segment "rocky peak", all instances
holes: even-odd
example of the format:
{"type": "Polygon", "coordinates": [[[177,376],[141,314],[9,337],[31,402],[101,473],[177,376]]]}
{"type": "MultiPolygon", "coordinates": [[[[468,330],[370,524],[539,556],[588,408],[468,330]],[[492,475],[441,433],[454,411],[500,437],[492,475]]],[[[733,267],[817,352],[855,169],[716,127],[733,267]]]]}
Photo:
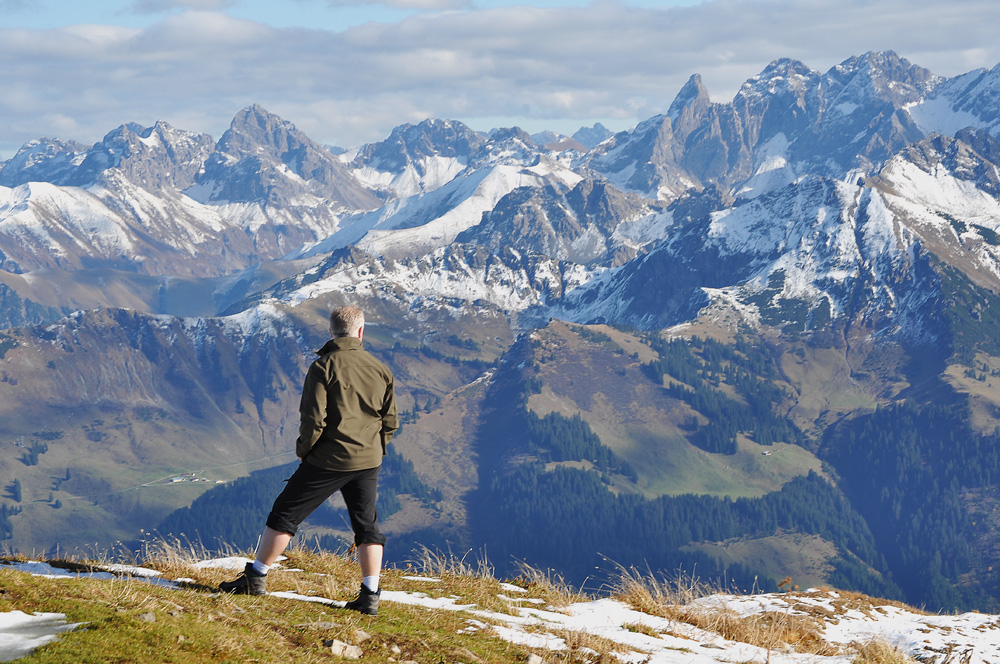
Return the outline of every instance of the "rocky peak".
{"type": "Polygon", "coordinates": [[[510,128],[500,128],[492,130],[489,134],[490,141],[497,142],[502,142],[512,140],[520,141],[526,145],[535,145],[529,134],[519,127],[512,127],[510,128]]]}
{"type": "Polygon", "coordinates": [[[598,122],[591,127],[582,127],[573,134],[572,138],[588,149],[592,149],[610,137],[614,134],[602,124],[598,122]]]}
{"type": "Polygon", "coordinates": [[[694,116],[699,114],[709,107],[711,103],[708,92],[703,83],[699,74],[693,74],[676,96],[669,108],[667,114],[676,125],[681,116],[694,116]]]}
{"type": "Polygon", "coordinates": [[[224,133],[219,142],[219,150],[233,154],[263,153],[273,158],[281,160],[282,155],[313,143],[291,123],[269,112],[257,103],[238,112],[231,123],[230,128],[224,133]]]}
{"type": "Polygon", "coordinates": [[[985,131],[971,128],[959,131],[956,137],[935,134],[901,152],[900,157],[917,166],[927,173],[933,174],[937,165],[942,165],[957,179],[974,183],[976,187],[996,198],[1000,198],[1000,175],[995,164],[1000,164],[1000,142],[985,131]]]}
{"type": "Polygon", "coordinates": [[[912,64],[892,51],[869,52],[850,58],[830,69],[824,77],[825,84],[831,91],[842,96],[846,94],[855,104],[871,98],[890,103],[897,108],[920,99],[940,83],[941,79],[925,69],[912,64]]]}
{"type": "Polygon", "coordinates": [[[797,60],[785,58],[773,61],[758,75],[745,82],[737,94],[734,104],[739,104],[740,97],[748,99],[747,103],[752,105],[752,99],[759,98],[786,97],[802,98],[816,85],[820,77],[819,73],[797,60]]]}
{"type": "Polygon", "coordinates": [[[208,135],[175,129],[166,122],[158,121],[151,127],[136,131],[134,127],[116,137],[119,144],[118,151],[119,156],[118,167],[126,178],[152,191],[170,188],[181,190],[191,185],[206,160],[215,150],[214,140],[208,135]]]}
{"type": "Polygon", "coordinates": [[[255,104],[239,112],[219,142],[217,151],[207,162],[204,171],[198,175],[199,184],[214,186],[209,200],[224,200],[237,202],[265,202],[271,204],[290,204],[301,194],[309,194],[334,201],[352,209],[373,209],[380,204],[378,199],[355,179],[337,157],[309,138],[291,123],[255,104]],[[287,170],[299,177],[289,177],[287,170]]]}
{"type": "Polygon", "coordinates": [[[0,186],[13,187],[32,182],[47,182],[61,185],[76,169],[86,154],[87,146],[76,142],[57,139],[42,138],[25,143],[12,158],[0,166],[0,186]]]}
{"type": "Polygon", "coordinates": [[[10,186],[30,181],[45,181],[60,185],[83,186],[106,181],[110,171],[150,191],[159,191],[165,188],[180,189],[190,185],[205,159],[214,149],[214,143],[210,136],[176,130],[164,122],[158,122],[153,127],[145,128],[136,123],[125,123],[107,134],[101,141],[87,150],[77,143],[46,139],[26,144],[4,169],[0,183],[10,186]]]}
{"type": "Polygon", "coordinates": [[[422,159],[436,156],[461,159],[467,158],[482,147],[486,140],[482,136],[462,123],[457,121],[427,119],[416,125],[407,124],[396,127],[385,141],[364,146],[359,152],[353,163],[358,166],[367,165],[384,172],[401,173],[410,164],[418,165],[422,159]]]}
{"type": "Polygon", "coordinates": [[[507,164],[526,165],[536,162],[539,158],[539,148],[531,139],[530,135],[519,127],[495,129],[490,132],[489,138],[472,157],[473,162],[479,164],[507,164]]]}
{"type": "Polygon", "coordinates": [[[481,223],[461,233],[456,239],[456,243],[476,243],[495,253],[507,247],[526,254],[547,256],[583,264],[608,264],[616,258],[612,235],[617,225],[651,211],[649,201],[617,189],[605,181],[585,179],[568,191],[550,184],[539,187],[519,187],[503,197],[493,209],[484,214],[481,223]]]}

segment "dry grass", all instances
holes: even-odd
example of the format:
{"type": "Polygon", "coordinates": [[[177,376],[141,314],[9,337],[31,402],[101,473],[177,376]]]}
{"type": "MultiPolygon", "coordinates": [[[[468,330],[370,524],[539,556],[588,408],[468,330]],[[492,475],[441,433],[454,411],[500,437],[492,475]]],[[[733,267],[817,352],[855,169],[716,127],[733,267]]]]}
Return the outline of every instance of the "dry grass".
{"type": "Polygon", "coordinates": [[[591,597],[567,583],[562,576],[551,570],[540,570],[523,562],[518,562],[518,576],[510,581],[514,585],[522,587],[535,596],[544,600],[551,608],[563,608],[573,603],[588,601],[591,597]]]}
{"type": "Polygon", "coordinates": [[[822,636],[822,622],[812,615],[801,615],[790,607],[785,611],[765,611],[748,615],[741,615],[725,607],[694,604],[695,599],[728,592],[721,588],[707,584],[696,577],[679,573],[670,579],[658,578],[651,573],[642,573],[634,568],[619,567],[619,577],[614,594],[620,599],[640,611],[691,625],[705,631],[715,633],[728,640],[751,644],[769,650],[792,650],[796,652],[827,656],[841,654],[840,648],[829,645],[822,636]]]}
{"type": "Polygon", "coordinates": [[[851,664],[915,664],[915,660],[909,657],[892,644],[883,639],[874,638],[863,643],[854,643],[853,647],[856,653],[851,664]]]}
{"type": "MultiPolygon", "coordinates": [[[[234,577],[233,570],[193,568],[191,564],[205,558],[198,550],[176,542],[162,542],[147,549],[142,560],[131,560],[164,572],[163,578],[193,578],[194,583],[181,590],[156,586],[125,575],[107,579],[46,579],[10,569],[0,569],[1,609],[64,613],[69,621],[86,623],[88,628],[72,631],[34,652],[32,661],[58,663],[66,662],[147,661],[172,662],[330,662],[330,651],[322,644],[332,638],[355,644],[359,629],[371,635],[362,645],[366,661],[453,661],[523,664],[528,654],[525,648],[494,637],[488,628],[469,634],[469,615],[388,602],[376,619],[328,605],[271,597],[234,596],[213,592],[219,581],[234,577]]],[[[361,578],[355,561],[346,556],[304,550],[290,550],[285,568],[298,567],[305,571],[275,570],[269,575],[268,588],[340,600],[352,597],[361,578]]],[[[499,581],[488,579],[489,566],[479,566],[479,576],[462,582],[457,577],[443,593],[460,595],[465,603],[469,595],[455,592],[458,587],[471,591],[480,585],[484,596],[499,590],[499,581]]],[[[405,581],[406,570],[386,570],[385,584],[394,589],[425,590],[442,585],[405,581]]],[[[59,565],[80,571],[99,568],[110,561],[78,561],[59,565]]],[[[454,571],[462,567],[452,562],[454,571]]]]}
{"type": "Polygon", "coordinates": [[[483,609],[516,616],[520,609],[541,606],[551,610],[565,607],[574,602],[586,599],[580,592],[575,590],[558,575],[542,571],[525,564],[519,564],[519,575],[514,579],[504,582],[496,578],[494,569],[484,556],[472,556],[470,551],[460,557],[450,553],[436,552],[424,547],[416,552],[415,558],[408,566],[408,571],[439,579],[441,583],[418,587],[422,592],[444,595],[455,594],[483,609]],[[508,583],[522,589],[523,593],[504,588],[501,583],[508,583]]]}
{"type": "Polygon", "coordinates": [[[641,623],[627,623],[622,625],[622,627],[631,632],[642,634],[655,638],[659,638],[661,634],[651,627],[641,623]]]}
{"type": "Polygon", "coordinates": [[[615,652],[624,653],[637,650],[633,647],[625,647],[611,640],[585,632],[565,630],[549,630],[552,635],[562,639],[566,645],[563,662],[577,662],[589,664],[608,664],[620,662],[619,658],[614,655],[615,652]]]}

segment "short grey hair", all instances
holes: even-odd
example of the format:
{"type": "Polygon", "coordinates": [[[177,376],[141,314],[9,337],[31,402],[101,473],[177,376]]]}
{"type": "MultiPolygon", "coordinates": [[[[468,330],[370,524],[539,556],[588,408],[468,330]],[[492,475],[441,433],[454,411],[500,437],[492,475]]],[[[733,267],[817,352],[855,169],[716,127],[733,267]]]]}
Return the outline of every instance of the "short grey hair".
{"type": "Polygon", "coordinates": [[[360,308],[355,306],[343,306],[333,310],[330,315],[330,326],[331,334],[335,337],[356,336],[365,323],[364,314],[360,308]]]}

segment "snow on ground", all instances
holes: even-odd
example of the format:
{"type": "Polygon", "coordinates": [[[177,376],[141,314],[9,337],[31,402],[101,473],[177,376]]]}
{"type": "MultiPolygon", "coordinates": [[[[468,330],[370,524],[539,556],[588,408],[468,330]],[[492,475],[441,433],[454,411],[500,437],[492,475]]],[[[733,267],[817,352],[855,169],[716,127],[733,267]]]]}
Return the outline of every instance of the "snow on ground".
{"type": "Polygon", "coordinates": [[[28,573],[34,576],[53,579],[71,579],[80,577],[107,580],[129,576],[152,584],[175,589],[180,587],[179,582],[157,578],[162,574],[155,570],[128,565],[111,564],[94,566],[103,571],[80,572],[53,566],[48,563],[36,561],[17,562],[0,562],[0,569],[9,568],[28,573]]]}
{"type": "MultiPolygon", "coordinates": [[[[849,664],[855,655],[850,646],[876,639],[892,644],[910,657],[926,664],[944,664],[955,661],[965,664],[991,664],[1000,660],[1000,616],[976,613],[956,615],[928,615],[896,604],[879,605],[860,595],[815,589],[787,594],[731,595],[717,594],[697,600],[686,606],[686,610],[746,616],[768,612],[780,623],[780,616],[797,617],[814,621],[825,642],[842,650],[837,656],[800,653],[777,641],[771,649],[734,641],[684,622],[641,612],[618,600],[607,598],[575,603],[557,609],[539,606],[537,599],[500,595],[511,610],[503,613],[481,609],[457,596],[434,597],[422,592],[384,590],[381,595],[382,601],[466,614],[466,626],[459,633],[484,632],[516,644],[559,652],[572,646],[567,640],[585,644],[590,637],[612,643],[611,651],[620,662],[658,664],[716,664],[724,662],[791,664],[849,664]]],[[[0,662],[14,659],[76,627],[60,614],[26,614],[17,611],[0,614],[0,662]]],[[[79,575],[36,561],[2,564],[26,572],[51,578],[70,578],[79,575]]],[[[147,580],[160,574],[154,570],[124,565],[103,565],[109,571],[81,574],[101,579],[112,571],[147,580]]],[[[293,592],[271,592],[270,596],[342,608],[345,602],[293,592]]],[[[248,558],[228,557],[196,563],[193,567],[241,570],[248,558]]],[[[409,575],[402,578],[436,585],[439,578],[409,575]]],[[[502,591],[523,594],[525,589],[504,583],[502,591]]]]}
{"type": "MultiPolygon", "coordinates": [[[[716,595],[696,601],[702,606],[726,609],[741,615],[747,615],[768,611],[800,616],[821,614],[825,616],[823,634],[826,641],[832,645],[846,646],[854,642],[863,643],[872,639],[881,639],[893,645],[911,657],[922,662],[962,661],[972,664],[1000,661],[1000,616],[972,612],[958,615],[928,615],[894,605],[851,607],[851,603],[837,605],[846,596],[834,591],[809,590],[804,593],[736,596],[730,595],[716,595]]],[[[825,657],[817,659],[825,660],[838,659],[825,657]]]]}
{"type": "MultiPolygon", "coordinates": [[[[202,561],[190,566],[196,569],[207,569],[211,568],[224,569],[241,572],[244,570],[247,563],[252,563],[254,560],[241,556],[233,556],[202,561]]],[[[280,563],[288,558],[284,556],[277,556],[275,567],[280,569],[280,563]]]]}
{"type": "Polygon", "coordinates": [[[5,662],[24,657],[36,648],[56,639],[58,634],[75,629],[82,623],[71,624],[66,622],[66,615],[56,613],[36,613],[32,615],[18,611],[0,612],[0,662],[5,662]]]}

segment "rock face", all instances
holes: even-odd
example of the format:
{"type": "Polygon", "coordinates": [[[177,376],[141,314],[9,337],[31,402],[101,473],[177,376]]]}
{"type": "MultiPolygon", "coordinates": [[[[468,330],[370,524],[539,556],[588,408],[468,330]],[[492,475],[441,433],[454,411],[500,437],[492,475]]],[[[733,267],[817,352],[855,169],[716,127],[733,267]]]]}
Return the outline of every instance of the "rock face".
{"type": "Polygon", "coordinates": [[[484,213],[481,223],[458,235],[455,241],[482,245],[495,254],[506,247],[580,264],[623,262],[635,256],[635,252],[616,245],[614,232],[623,221],[630,221],[649,215],[657,207],[638,196],[624,192],[603,181],[582,180],[569,191],[561,191],[551,184],[541,188],[521,187],[504,196],[491,211],[484,213]]]}
{"type": "Polygon", "coordinates": [[[343,163],[332,154],[299,131],[290,123],[255,105],[240,112],[220,140],[216,150],[206,162],[197,182],[202,188],[212,188],[205,202],[226,202],[251,203],[262,201],[269,207],[294,208],[310,199],[317,199],[346,210],[371,209],[380,206],[380,201],[352,177],[343,163]]]}
{"type": "Polygon", "coordinates": [[[640,124],[635,130],[618,135],[591,158],[590,167],[617,183],[654,197],[673,198],[688,188],[715,184],[735,192],[759,193],[808,173],[839,177],[853,170],[868,172],[904,146],[925,136],[905,109],[925,98],[941,80],[888,51],[851,58],[822,75],[798,61],[786,59],[774,61],[759,75],[747,81],[730,104],[712,104],[699,76],[693,76],[678,94],[667,113],[640,124]],[[775,182],[775,171],[785,174],[775,182]]]}

